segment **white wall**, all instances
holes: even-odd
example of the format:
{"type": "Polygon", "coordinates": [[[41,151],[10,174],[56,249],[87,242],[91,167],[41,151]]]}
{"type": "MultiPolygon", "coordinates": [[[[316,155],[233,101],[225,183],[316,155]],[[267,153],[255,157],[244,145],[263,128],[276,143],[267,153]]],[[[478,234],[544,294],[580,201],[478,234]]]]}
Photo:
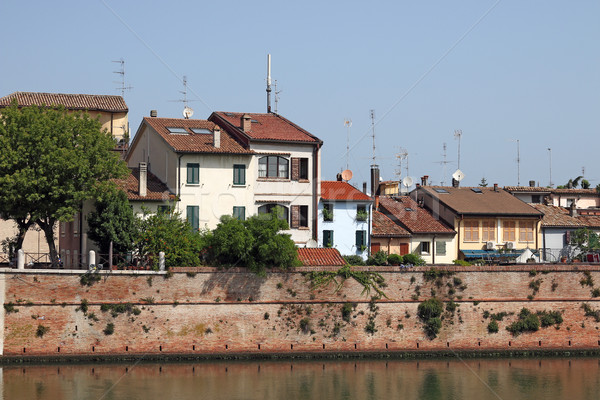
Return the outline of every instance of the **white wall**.
{"type": "Polygon", "coordinates": [[[339,250],[342,255],[359,255],[366,260],[368,253],[367,249],[370,247],[371,219],[371,209],[372,203],[351,201],[347,202],[337,201],[327,201],[321,200],[319,203],[319,228],[318,241],[319,247],[325,247],[323,240],[323,230],[333,230],[333,247],[339,250]],[[356,230],[364,230],[366,233],[366,249],[362,251],[356,247],[356,230]],[[324,221],[323,216],[323,207],[324,203],[334,204],[333,221],[324,221]],[[370,217],[365,221],[356,221],[357,205],[365,205],[370,217]]]}

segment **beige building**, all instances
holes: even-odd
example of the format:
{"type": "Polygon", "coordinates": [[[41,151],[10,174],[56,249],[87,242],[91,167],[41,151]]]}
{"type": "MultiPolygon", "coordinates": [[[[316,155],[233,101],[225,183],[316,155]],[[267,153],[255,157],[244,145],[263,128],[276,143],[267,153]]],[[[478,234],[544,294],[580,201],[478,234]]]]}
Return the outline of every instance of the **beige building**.
{"type": "MultiPolygon", "coordinates": [[[[105,95],[68,94],[25,92],[15,92],[0,99],[0,114],[2,109],[9,106],[15,101],[19,107],[36,105],[40,106],[44,105],[48,107],[62,106],[70,112],[86,111],[92,118],[98,118],[104,129],[111,133],[119,142],[115,150],[124,152],[127,148],[128,140],[128,108],[121,96],[105,95]]],[[[77,214],[72,222],[59,224],[55,236],[59,242],[57,249],[63,257],[69,252],[70,258],[73,258],[73,252],[79,248],[74,242],[80,243],[81,220],[77,214]]],[[[22,248],[26,254],[26,261],[43,262],[48,261],[45,255],[49,252],[44,235],[33,227],[27,234],[22,248]]],[[[11,221],[0,220],[0,240],[12,237],[16,234],[15,224],[11,221]]],[[[0,248],[0,262],[6,262],[6,255],[2,253],[0,248]]]]}
{"type": "Polygon", "coordinates": [[[133,168],[143,162],[147,163],[148,170],[164,183],[178,199],[176,209],[197,229],[214,229],[222,215],[231,215],[244,219],[254,214],[269,212],[275,205],[282,208],[291,228],[288,232],[297,244],[302,245],[317,236],[317,204],[319,188],[321,140],[286,119],[274,113],[258,114],[215,112],[206,120],[145,117],[138,129],[126,158],[128,165],[133,168]]]}

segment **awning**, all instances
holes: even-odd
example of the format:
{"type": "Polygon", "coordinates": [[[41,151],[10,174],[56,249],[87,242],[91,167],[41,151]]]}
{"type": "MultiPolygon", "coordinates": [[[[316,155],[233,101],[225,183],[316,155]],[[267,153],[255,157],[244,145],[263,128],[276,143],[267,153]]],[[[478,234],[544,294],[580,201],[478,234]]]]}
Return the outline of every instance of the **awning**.
{"type": "Polygon", "coordinates": [[[460,250],[463,254],[465,259],[478,259],[501,258],[514,258],[518,257],[522,254],[524,250],[513,250],[510,252],[500,252],[497,250],[460,250]]]}

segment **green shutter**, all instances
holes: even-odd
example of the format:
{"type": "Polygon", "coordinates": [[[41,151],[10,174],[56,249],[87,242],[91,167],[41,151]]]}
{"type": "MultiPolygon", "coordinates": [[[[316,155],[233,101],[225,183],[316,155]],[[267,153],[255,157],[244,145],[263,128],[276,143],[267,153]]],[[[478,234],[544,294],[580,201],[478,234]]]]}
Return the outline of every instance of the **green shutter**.
{"type": "Polygon", "coordinates": [[[187,183],[190,184],[198,184],[199,182],[199,164],[195,163],[188,163],[187,166],[187,183]]]}
{"type": "Polygon", "coordinates": [[[333,239],[333,231],[331,230],[324,230],[323,233],[323,246],[326,247],[333,247],[334,244],[333,239]]]}
{"type": "Polygon", "coordinates": [[[356,246],[359,250],[363,245],[364,247],[366,244],[366,231],[362,230],[357,230],[355,234],[356,234],[356,246]]]}
{"type": "Polygon", "coordinates": [[[199,228],[199,206],[187,206],[186,211],[186,215],[188,223],[191,225],[194,230],[198,230],[199,228]]]}
{"type": "Polygon", "coordinates": [[[245,185],[245,165],[238,164],[234,164],[233,168],[234,176],[233,180],[234,185],[245,185]]]}

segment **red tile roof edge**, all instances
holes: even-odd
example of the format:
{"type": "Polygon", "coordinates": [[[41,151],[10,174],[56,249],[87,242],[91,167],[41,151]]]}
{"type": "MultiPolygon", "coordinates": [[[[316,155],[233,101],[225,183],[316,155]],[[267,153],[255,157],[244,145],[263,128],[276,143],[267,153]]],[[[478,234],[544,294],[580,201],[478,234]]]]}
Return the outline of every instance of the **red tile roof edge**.
{"type": "Polygon", "coordinates": [[[343,266],[347,263],[336,248],[298,248],[298,258],[304,266],[343,266]]]}

